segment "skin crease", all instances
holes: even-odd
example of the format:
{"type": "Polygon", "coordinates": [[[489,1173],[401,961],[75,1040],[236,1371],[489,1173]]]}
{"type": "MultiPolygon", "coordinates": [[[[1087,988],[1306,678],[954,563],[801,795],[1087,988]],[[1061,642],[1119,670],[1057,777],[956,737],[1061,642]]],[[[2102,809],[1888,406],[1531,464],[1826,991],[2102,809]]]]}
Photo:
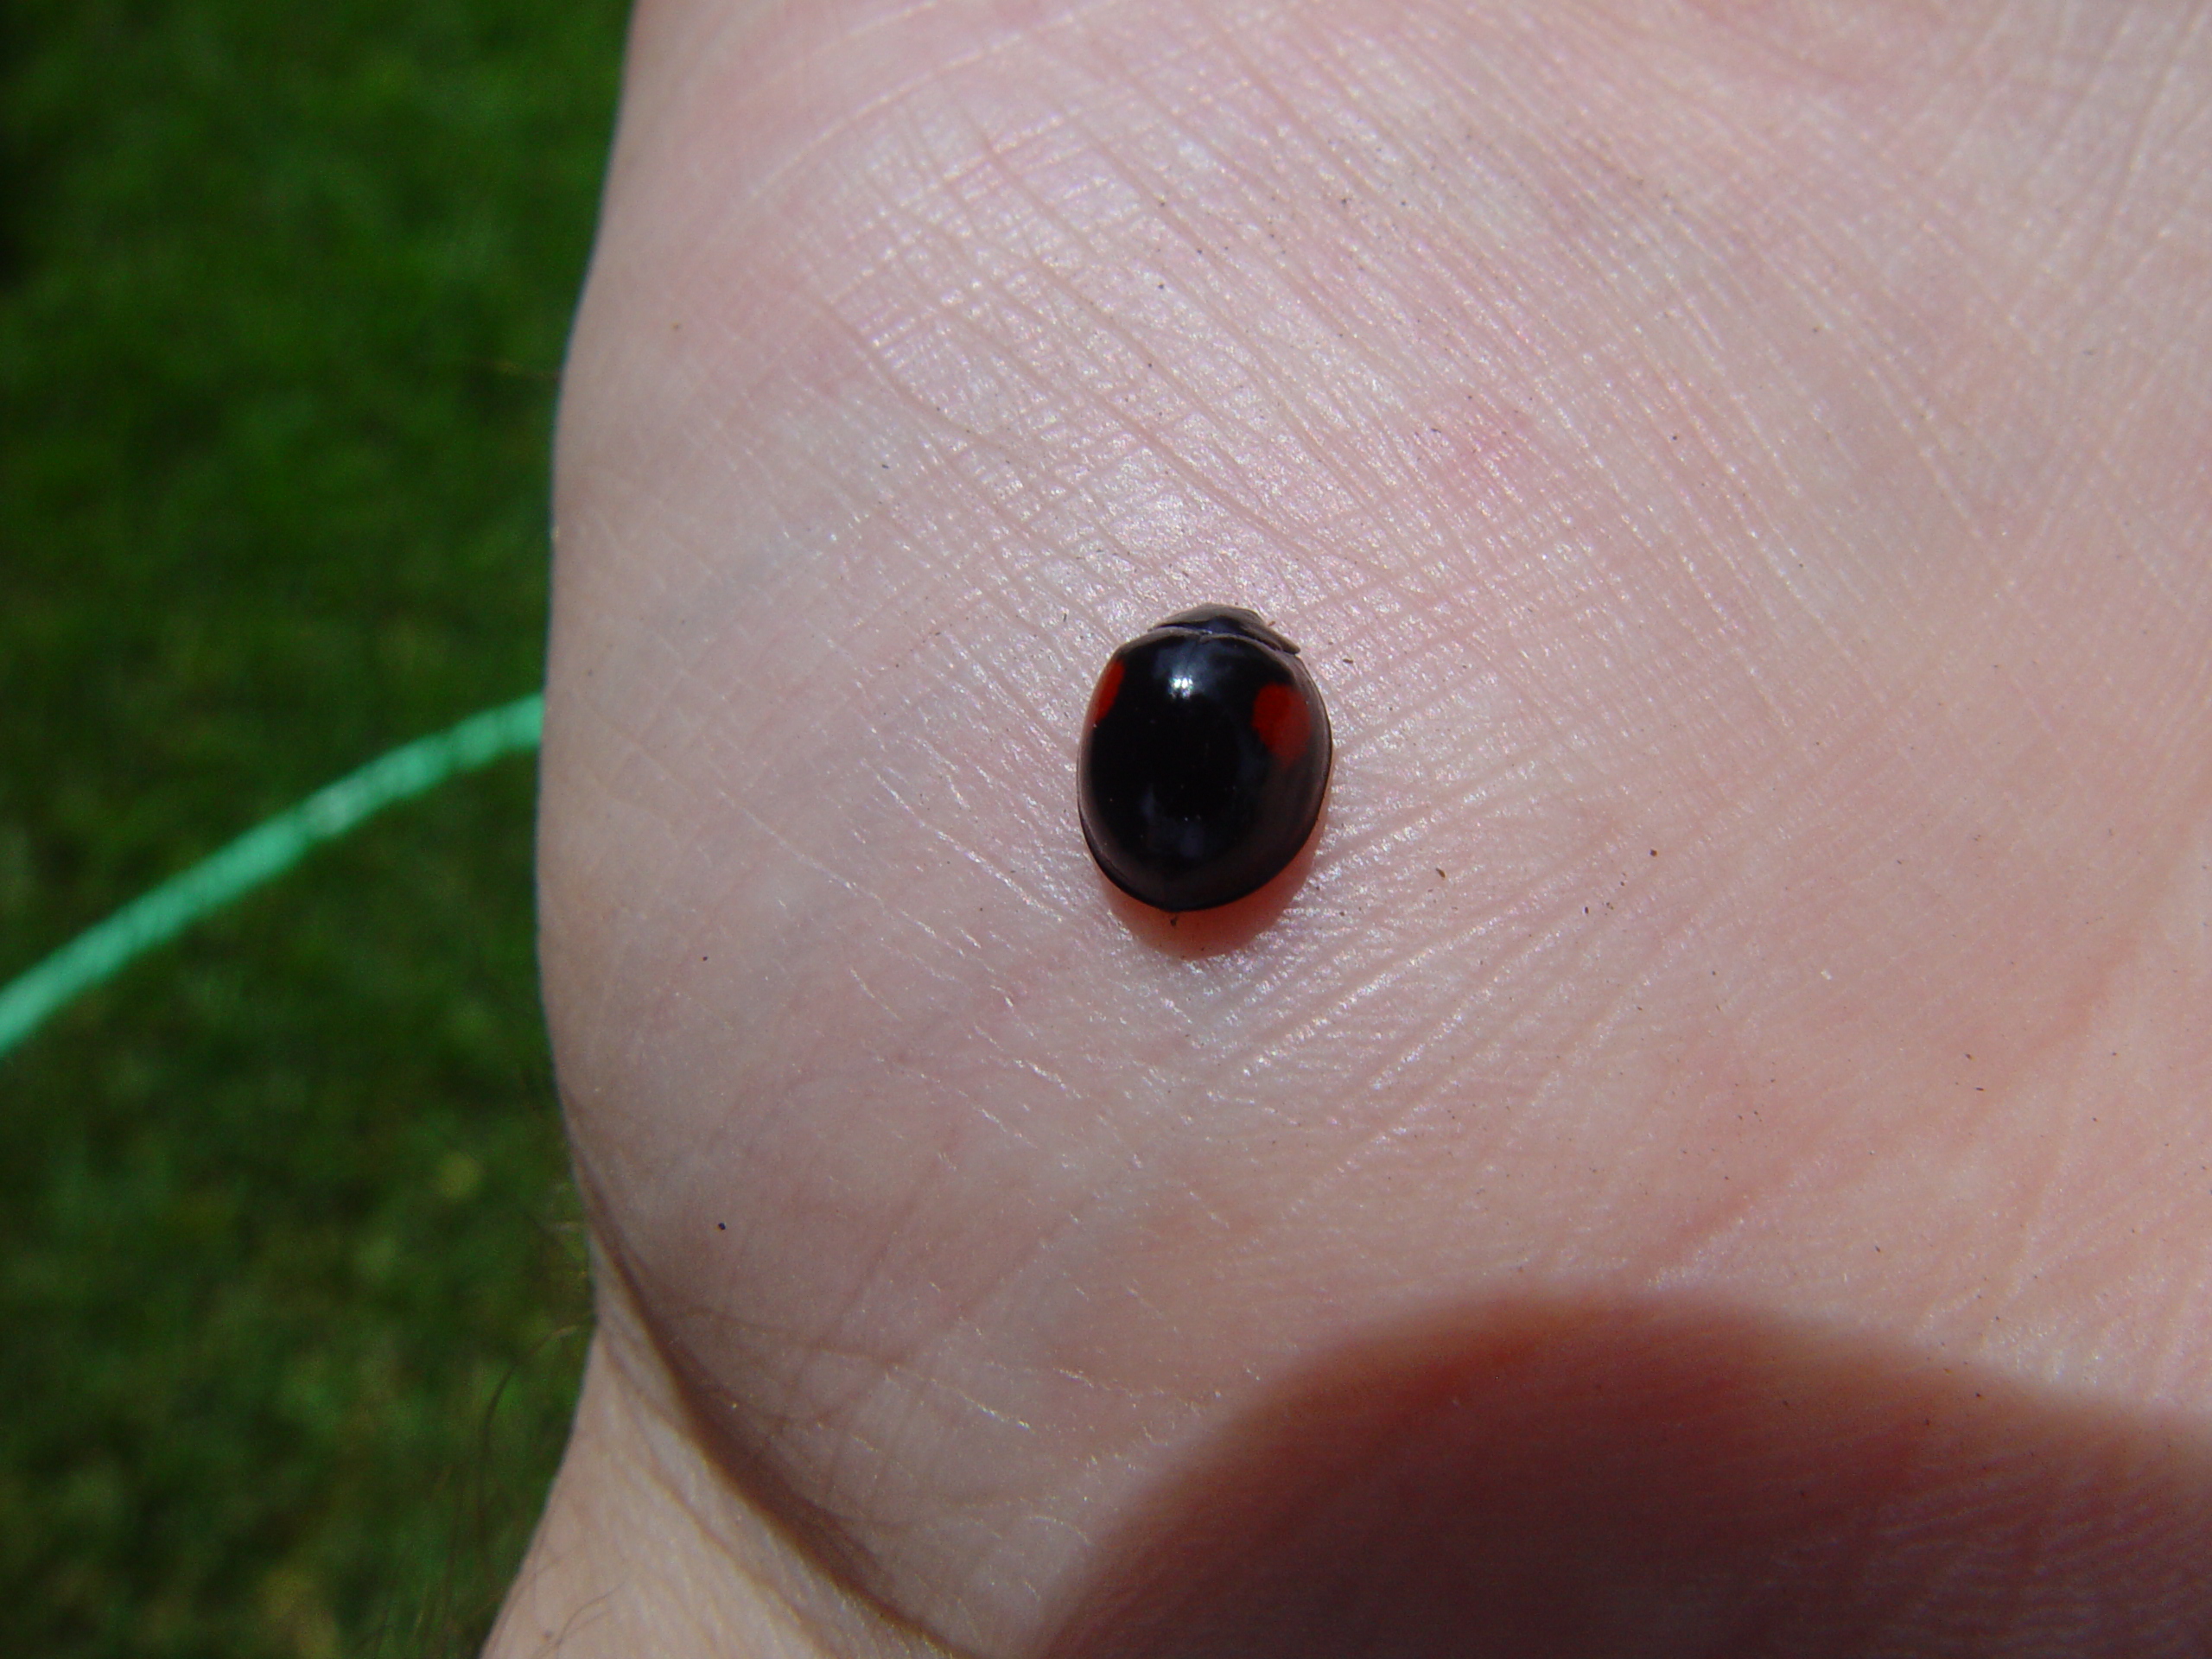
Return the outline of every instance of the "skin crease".
{"type": "Polygon", "coordinates": [[[544,980],[562,1085],[599,1252],[601,1319],[570,1455],[489,1650],[495,1655],[2202,1653],[2211,1639],[2212,1305],[2212,26],[2187,3],[1467,4],[1459,0],[979,0],[772,6],[645,0],[601,238],[563,393],[542,848],[544,980]],[[1298,641],[1331,702],[1338,758],[1323,838],[1257,925],[1205,933],[1135,925],[1087,860],[1073,808],[1084,699],[1111,648],[1165,614],[1210,601],[1250,606],[1298,641]]]}

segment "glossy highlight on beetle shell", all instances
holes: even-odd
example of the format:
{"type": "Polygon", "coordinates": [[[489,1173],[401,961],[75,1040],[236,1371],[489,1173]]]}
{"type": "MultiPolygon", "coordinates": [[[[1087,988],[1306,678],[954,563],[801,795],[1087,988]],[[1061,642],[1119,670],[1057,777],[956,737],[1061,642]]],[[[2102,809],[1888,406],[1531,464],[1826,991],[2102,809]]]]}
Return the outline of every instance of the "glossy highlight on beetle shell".
{"type": "Polygon", "coordinates": [[[1250,611],[1212,605],[1178,613],[1116,651],[1100,676],[1087,712],[1079,766],[1079,810],[1085,838],[1101,869],[1116,885],[1146,904],[1170,912],[1205,910],[1230,903],[1264,886],[1295,858],[1314,828],[1326,790],[1333,753],[1330,725],[1319,690],[1291,644],[1250,611]]]}

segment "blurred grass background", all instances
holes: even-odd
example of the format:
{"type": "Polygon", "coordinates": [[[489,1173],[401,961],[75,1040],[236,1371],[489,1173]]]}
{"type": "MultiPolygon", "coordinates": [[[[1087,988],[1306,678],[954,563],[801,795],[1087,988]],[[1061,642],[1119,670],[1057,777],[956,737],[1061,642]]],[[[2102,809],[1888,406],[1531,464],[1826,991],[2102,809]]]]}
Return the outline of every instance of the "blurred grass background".
{"type": "MultiPolygon", "coordinates": [[[[0,0],[0,981],[276,810],[379,753],[539,683],[546,582],[546,454],[557,366],[589,236],[614,99],[622,7],[610,0],[552,7],[498,0],[0,0]]],[[[588,1294],[535,990],[530,886],[531,766],[512,760],[390,813],[69,1009],[0,1065],[0,1653],[25,1656],[462,1654],[480,1643],[557,1460],[582,1357],[588,1294]]]]}

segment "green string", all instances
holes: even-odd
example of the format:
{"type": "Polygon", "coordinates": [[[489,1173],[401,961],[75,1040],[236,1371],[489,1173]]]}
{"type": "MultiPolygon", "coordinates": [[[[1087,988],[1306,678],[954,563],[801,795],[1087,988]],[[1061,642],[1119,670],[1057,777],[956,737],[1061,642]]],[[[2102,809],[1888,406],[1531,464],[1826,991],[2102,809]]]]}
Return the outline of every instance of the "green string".
{"type": "Polygon", "coordinates": [[[380,810],[514,752],[535,749],[542,737],[543,697],[536,694],[468,717],[448,729],[391,751],[246,833],[204,861],[124,906],[0,988],[0,1056],[10,1051],[73,998],[110,977],[140,954],[173,938],[191,924],[290,868],[315,846],[348,831],[380,810]]]}

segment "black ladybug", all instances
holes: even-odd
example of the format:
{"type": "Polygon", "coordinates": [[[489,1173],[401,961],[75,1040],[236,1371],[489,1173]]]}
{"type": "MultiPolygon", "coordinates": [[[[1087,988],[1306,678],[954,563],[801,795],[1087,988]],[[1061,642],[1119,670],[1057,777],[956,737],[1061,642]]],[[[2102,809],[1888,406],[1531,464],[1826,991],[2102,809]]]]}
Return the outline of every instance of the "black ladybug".
{"type": "Polygon", "coordinates": [[[1249,610],[1211,605],[1178,613],[1116,651],[1101,676],[1090,703],[1080,757],[1079,810],[1086,842],[1107,878],[1144,903],[1172,912],[1203,910],[1230,903],[1261,887],[1286,867],[1304,846],[1318,818],[1331,771],[1332,747],[1329,721],[1319,691],[1290,643],[1249,610]]]}

